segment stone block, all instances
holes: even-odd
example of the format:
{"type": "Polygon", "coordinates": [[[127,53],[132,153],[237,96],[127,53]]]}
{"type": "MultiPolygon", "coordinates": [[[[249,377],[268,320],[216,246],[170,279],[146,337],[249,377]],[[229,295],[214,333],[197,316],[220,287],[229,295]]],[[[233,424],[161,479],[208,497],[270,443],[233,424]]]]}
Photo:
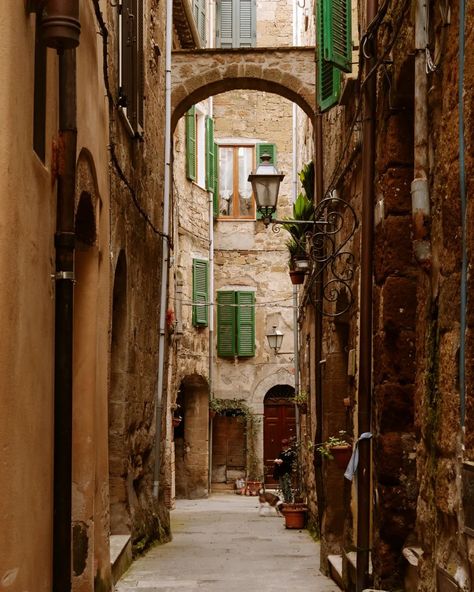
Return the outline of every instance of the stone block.
{"type": "Polygon", "coordinates": [[[388,277],[382,289],[382,316],[384,329],[395,331],[415,329],[417,306],[417,300],[416,295],[417,285],[415,280],[402,277],[388,277]]]}
{"type": "Polygon", "coordinates": [[[414,419],[414,384],[402,385],[395,383],[387,383],[377,386],[374,391],[378,429],[380,433],[384,433],[399,430],[401,425],[405,431],[412,431],[414,419]]]}
{"type": "Polygon", "coordinates": [[[436,472],[435,497],[435,503],[438,510],[448,515],[454,516],[459,503],[456,479],[456,464],[454,459],[442,458],[438,460],[436,472]]]}
{"type": "Polygon", "coordinates": [[[384,209],[385,215],[398,214],[407,214],[411,215],[411,182],[413,178],[413,170],[409,168],[392,167],[380,176],[377,183],[377,191],[383,195],[384,201],[384,209]]]}
{"type": "Polygon", "coordinates": [[[375,238],[375,245],[374,266],[375,276],[377,283],[381,283],[388,275],[403,275],[410,271],[414,265],[414,261],[411,236],[411,217],[407,216],[388,216],[383,225],[379,226],[375,238]]]}
{"type": "Polygon", "coordinates": [[[439,299],[439,326],[440,330],[445,331],[452,330],[460,321],[460,274],[454,274],[443,279],[442,283],[440,284],[439,299]]]}
{"type": "Polygon", "coordinates": [[[379,144],[377,152],[378,156],[376,166],[379,171],[383,171],[395,166],[401,166],[412,167],[413,159],[413,123],[412,119],[407,112],[390,115],[380,131],[378,136],[379,144]]]}
{"type": "Polygon", "coordinates": [[[376,336],[374,342],[374,380],[375,384],[381,384],[385,382],[413,383],[415,378],[415,335],[413,331],[403,331],[399,333],[385,332],[376,336]]]}

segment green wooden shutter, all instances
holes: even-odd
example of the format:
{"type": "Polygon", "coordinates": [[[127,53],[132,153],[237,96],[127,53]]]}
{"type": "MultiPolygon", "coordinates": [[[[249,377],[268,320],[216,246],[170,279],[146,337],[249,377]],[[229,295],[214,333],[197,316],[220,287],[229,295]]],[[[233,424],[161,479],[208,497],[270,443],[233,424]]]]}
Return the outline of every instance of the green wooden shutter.
{"type": "Polygon", "coordinates": [[[214,185],[213,208],[213,213],[215,218],[217,218],[219,213],[219,160],[218,145],[214,143],[214,185]]]}
{"type": "Polygon", "coordinates": [[[212,118],[206,116],[206,190],[214,192],[215,186],[215,162],[214,151],[215,147],[214,140],[214,122],[212,118]]]}
{"type": "Polygon", "coordinates": [[[317,90],[318,104],[321,111],[326,111],[335,105],[339,101],[341,82],[341,74],[340,70],[324,59],[324,55],[325,37],[327,33],[325,26],[324,9],[324,4],[326,0],[318,0],[317,5],[317,29],[318,33],[317,40],[317,90]]]}
{"type": "Polygon", "coordinates": [[[236,10],[233,14],[237,16],[234,21],[238,23],[238,30],[234,32],[234,47],[252,47],[256,45],[256,7],[255,0],[234,0],[236,10]]]}
{"type": "Polygon", "coordinates": [[[238,305],[237,310],[237,356],[255,356],[255,296],[254,292],[242,291],[236,292],[236,301],[238,305]]]}
{"type": "Polygon", "coordinates": [[[351,0],[323,0],[324,38],[324,60],[345,72],[351,72],[352,68],[351,62],[352,58],[351,21],[351,0]]]}
{"type": "Polygon", "coordinates": [[[236,355],[236,325],[235,302],[235,291],[219,291],[217,294],[217,350],[219,357],[232,357],[236,355]]]}
{"type": "Polygon", "coordinates": [[[232,48],[233,44],[233,30],[234,26],[233,5],[233,0],[219,0],[218,8],[217,39],[217,46],[224,48],[232,48]]]}
{"type": "Polygon", "coordinates": [[[194,105],[186,114],[186,175],[188,179],[196,180],[196,130],[195,109],[194,105]]]}
{"type": "MultiPolygon", "coordinates": [[[[275,144],[267,143],[261,143],[256,145],[256,166],[258,167],[261,161],[260,159],[262,154],[266,153],[271,155],[271,160],[269,161],[277,167],[277,153],[275,144]]],[[[258,220],[262,219],[262,214],[257,211],[256,214],[256,219],[258,220]]],[[[273,217],[276,218],[277,216],[276,211],[273,217]]]]}
{"type": "Polygon", "coordinates": [[[207,260],[193,259],[193,298],[192,321],[194,326],[208,326],[208,312],[209,290],[209,263],[207,260]]]}

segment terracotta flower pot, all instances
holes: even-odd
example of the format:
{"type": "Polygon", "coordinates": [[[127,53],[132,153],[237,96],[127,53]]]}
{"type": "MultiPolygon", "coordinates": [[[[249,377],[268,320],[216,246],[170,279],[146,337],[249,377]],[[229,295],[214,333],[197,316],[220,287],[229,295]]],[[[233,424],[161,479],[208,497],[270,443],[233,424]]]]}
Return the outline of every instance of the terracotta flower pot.
{"type": "Polygon", "coordinates": [[[299,403],[298,406],[299,412],[304,415],[307,414],[307,403],[299,403]]]}
{"type": "Polygon", "coordinates": [[[308,509],[305,503],[301,503],[285,503],[282,508],[282,512],[285,518],[285,527],[288,529],[301,529],[305,528],[306,518],[307,513],[308,509]]]}
{"type": "Polygon", "coordinates": [[[334,446],[330,448],[331,455],[332,455],[337,466],[342,469],[346,469],[350,459],[352,455],[352,448],[350,445],[342,446],[334,446]]]}
{"type": "Polygon", "coordinates": [[[292,284],[296,285],[301,284],[303,284],[305,279],[305,273],[304,271],[296,270],[290,270],[289,273],[292,284]]]}
{"type": "Polygon", "coordinates": [[[173,417],[172,420],[172,424],[174,428],[179,426],[182,420],[182,418],[178,417],[173,417]]]}

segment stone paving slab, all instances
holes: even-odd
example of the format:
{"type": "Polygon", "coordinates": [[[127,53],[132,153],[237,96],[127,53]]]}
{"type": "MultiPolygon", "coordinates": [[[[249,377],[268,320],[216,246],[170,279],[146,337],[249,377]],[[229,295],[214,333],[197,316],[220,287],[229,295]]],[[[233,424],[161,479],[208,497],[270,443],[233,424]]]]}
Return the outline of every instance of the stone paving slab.
{"type": "Polygon", "coordinates": [[[305,592],[339,592],[337,585],[319,572],[319,545],[312,540],[307,531],[285,530],[283,519],[275,515],[264,517],[258,516],[258,500],[254,497],[244,497],[231,494],[218,494],[204,500],[179,500],[171,514],[173,541],[167,544],[155,547],[135,562],[116,586],[116,592],[305,592]]]}

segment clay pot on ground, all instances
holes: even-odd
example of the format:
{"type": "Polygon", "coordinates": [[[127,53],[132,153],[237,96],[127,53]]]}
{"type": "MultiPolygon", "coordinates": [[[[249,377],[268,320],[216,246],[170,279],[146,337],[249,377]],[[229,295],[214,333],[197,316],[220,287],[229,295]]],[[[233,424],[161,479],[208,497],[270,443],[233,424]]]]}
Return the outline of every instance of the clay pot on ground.
{"type": "Polygon", "coordinates": [[[301,529],[305,528],[306,520],[308,509],[306,504],[302,503],[285,503],[282,507],[282,512],[284,516],[285,520],[285,527],[288,529],[301,529]]]}

